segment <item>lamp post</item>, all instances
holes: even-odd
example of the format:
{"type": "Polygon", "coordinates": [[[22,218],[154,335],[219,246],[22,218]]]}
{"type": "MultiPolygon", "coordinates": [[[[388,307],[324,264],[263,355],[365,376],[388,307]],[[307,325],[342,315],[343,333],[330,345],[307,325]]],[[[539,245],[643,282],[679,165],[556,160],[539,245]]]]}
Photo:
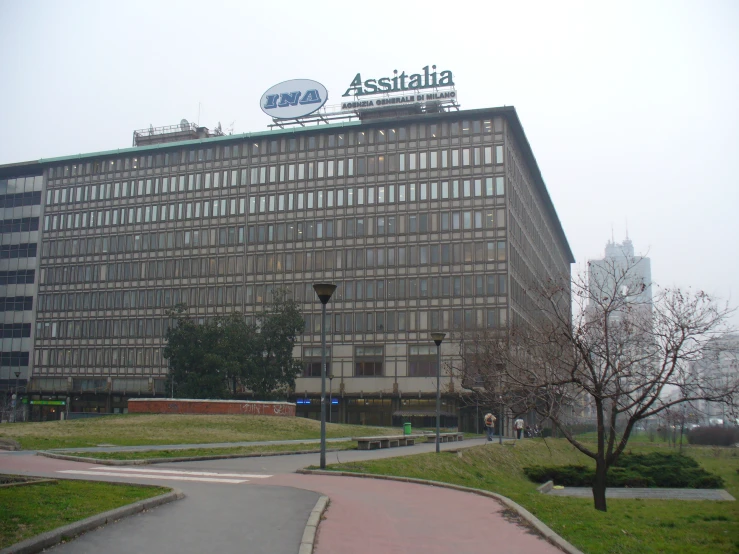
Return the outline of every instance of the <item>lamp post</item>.
{"type": "Polygon", "coordinates": [[[321,412],[320,445],[320,468],[325,470],[326,462],[326,431],[325,427],[326,421],[325,385],[326,375],[326,306],[337,287],[336,285],[328,283],[317,283],[312,286],[322,304],[321,337],[322,355],[321,378],[321,412]]]}
{"type": "Polygon", "coordinates": [[[13,409],[13,422],[17,421],[16,414],[17,416],[17,406],[19,398],[18,397],[18,380],[20,375],[20,371],[15,371],[14,374],[16,379],[15,382],[15,392],[13,396],[12,411],[13,409]]]}
{"type": "Polygon", "coordinates": [[[329,409],[328,418],[328,422],[331,423],[332,417],[332,381],[334,377],[333,372],[332,370],[328,375],[329,383],[329,400],[328,411],[329,409]]]}
{"type": "Polygon", "coordinates": [[[437,380],[436,403],[436,453],[440,453],[440,389],[441,367],[441,355],[440,350],[442,342],[445,337],[445,333],[441,332],[431,333],[431,337],[437,347],[437,380]]]}

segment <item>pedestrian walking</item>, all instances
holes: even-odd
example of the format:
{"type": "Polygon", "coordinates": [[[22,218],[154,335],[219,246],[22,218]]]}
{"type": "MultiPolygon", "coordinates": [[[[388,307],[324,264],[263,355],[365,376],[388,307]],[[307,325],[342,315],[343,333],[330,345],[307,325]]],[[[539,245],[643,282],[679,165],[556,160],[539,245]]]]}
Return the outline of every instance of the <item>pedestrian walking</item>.
{"type": "Polygon", "coordinates": [[[494,428],[496,417],[491,413],[487,413],[484,417],[484,422],[486,427],[487,435],[487,441],[493,441],[494,428]]]}
{"type": "Polygon", "coordinates": [[[524,435],[524,431],[525,425],[524,420],[519,417],[514,422],[514,428],[516,432],[517,439],[522,439],[524,435]]]}

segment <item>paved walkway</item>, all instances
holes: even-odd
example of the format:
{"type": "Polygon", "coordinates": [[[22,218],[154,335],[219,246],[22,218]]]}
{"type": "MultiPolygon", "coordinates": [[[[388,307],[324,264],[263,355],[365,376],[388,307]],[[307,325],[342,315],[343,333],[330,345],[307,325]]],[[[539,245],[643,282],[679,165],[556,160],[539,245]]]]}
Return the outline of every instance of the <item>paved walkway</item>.
{"type": "Polygon", "coordinates": [[[563,554],[560,550],[527,529],[508,520],[504,513],[504,507],[495,500],[470,493],[416,484],[363,478],[286,474],[270,478],[270,483],[317,491],[330,497],[331,503],[320,526],[315,554],[377,554],[405,554],[411,552],[421,552],[425,554],[479,554],[483,552],[494,552],[498,554],[563,554]]]}
{"type": "MultiPolygon", "coordinates": [[[[734,497],[725,490],[713,489],[684,489],[662,488],[607,488],[605,498],[640,499],[698,500],[727,501],[735,501],[734,497]]],[[[546,494],[554,496],[560,496],[592,498],[593,494],[592,489],[588,487],[566,487],[562,489],[553,489],[546,494]]]]}
{"type": "MultiPolygon", "coordinates": [[[[381,552],[390,554],[411,552],[468,554],[490,551],[493,544],[496,554],[560,554],[559,550],[524,527],[507,518],[503,506],[493,499],[448,489],[383,480],[294,474],[295,469],[319,463],[319,454],[313,454],[160,464],[153,468],[116,468],[117,474],[100,465],[39,457],[27,452],[0,453],[0,472],[162,485],[180,488],[187,495],[184,499],[108,525],[55,548],[55,552],[104,552],[112,554],[149,551],[164,554],[201,551],[267,553],[297,553],[303,527],[319,494],[330,496],[331,503],[319,528],[316,554],[381,552]],[[238,483],[215,478],[205,482],[205,474],[237,479],[238,483]]],[[[330,454],[328,463],[375,459],[434,451],[435,444],[426,443],[414,446],[370,451],[343,451],[330,454]]],[[[443,450],[483,445],[483,439],[441,444],[443,450]]]]}

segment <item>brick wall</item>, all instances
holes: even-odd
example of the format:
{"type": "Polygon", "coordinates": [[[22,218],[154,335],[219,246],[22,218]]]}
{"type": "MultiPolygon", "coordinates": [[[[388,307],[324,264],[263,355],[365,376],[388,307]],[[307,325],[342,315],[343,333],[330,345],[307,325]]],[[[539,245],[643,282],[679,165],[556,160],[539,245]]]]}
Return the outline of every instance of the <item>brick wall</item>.
{"type": "Polygon", "coordinates": [[[243,401],[233,400],[199,400],[177,399],[128,399],[128,413],[197,414],[260,415],[294,417],[296,413],[295,403],[280,402],[243,401]]]}

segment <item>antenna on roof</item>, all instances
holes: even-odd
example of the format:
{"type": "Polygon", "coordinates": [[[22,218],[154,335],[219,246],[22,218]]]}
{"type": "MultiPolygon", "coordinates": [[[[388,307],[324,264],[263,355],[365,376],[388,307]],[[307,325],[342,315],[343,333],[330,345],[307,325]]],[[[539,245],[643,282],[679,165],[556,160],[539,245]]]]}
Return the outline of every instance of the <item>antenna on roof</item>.
{"type": "Polygon", "coordinates": [[[183,118],[180,122],[180,127],[182,131],[185,131],[189,129],[189,124],[188,120],[183,118]]]}
{"type": "Polygon", "coordinates": [[[629,240],[628,229],[628,218],[625,218],[626,222],[626,240],[629,240]]]}

